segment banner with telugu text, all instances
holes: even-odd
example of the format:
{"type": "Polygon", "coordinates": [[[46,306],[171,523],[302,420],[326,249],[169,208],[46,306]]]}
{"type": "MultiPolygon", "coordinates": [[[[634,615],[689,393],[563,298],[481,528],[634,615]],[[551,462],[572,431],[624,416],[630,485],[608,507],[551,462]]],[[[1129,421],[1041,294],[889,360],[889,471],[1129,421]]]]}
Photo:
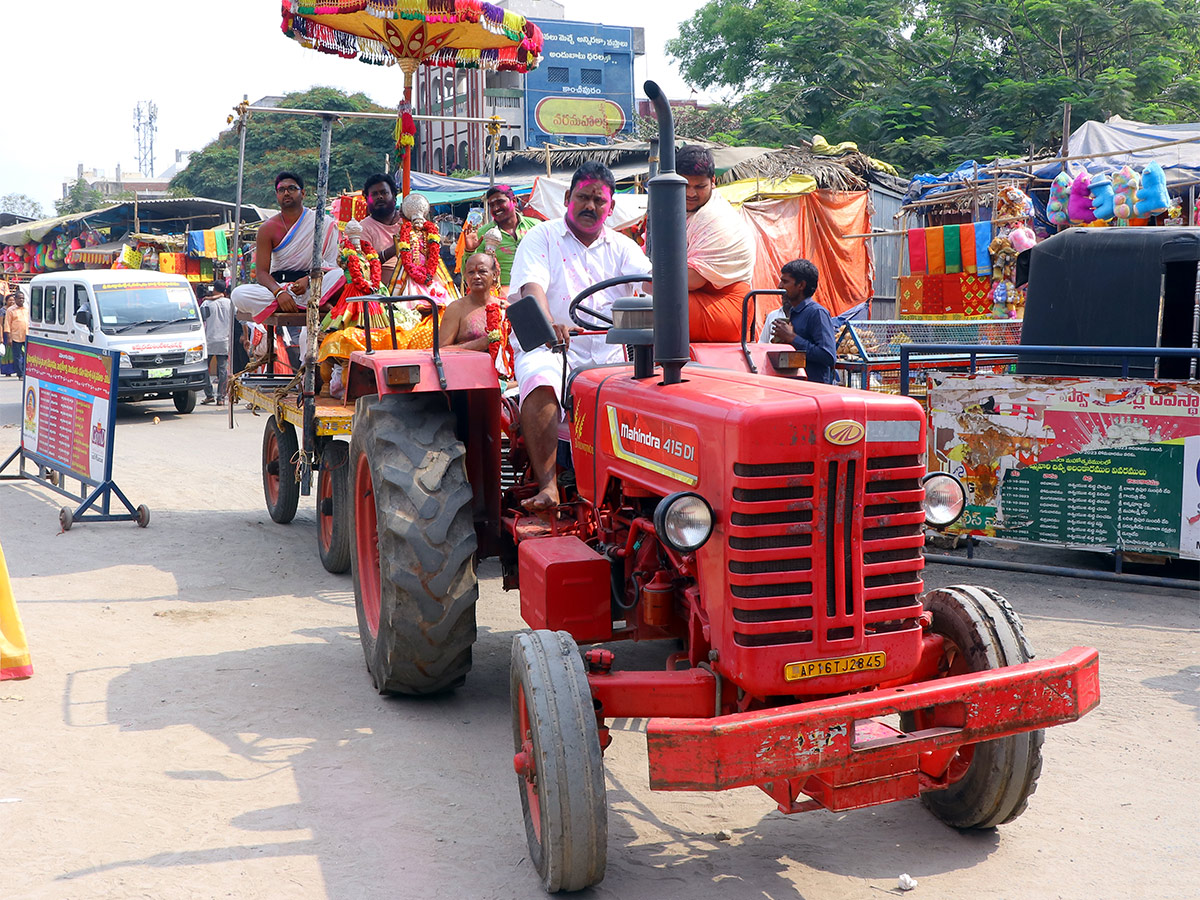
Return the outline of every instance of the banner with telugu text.
{"type": "Polygon", "coordinates": [[[22,445],[26,455],[92,483],[98,484],[111,478],[112,441],[115,419],[116,380],[119,356],[118,352],[84,348],[52,340],[30,336],[27,346],[26,370],[22,403],[22,445]]]}
{"type": "Polygon", "coordinates": [[[968,488],[968,508],[952,530],[1080,549],[1117,550],[1200,558],[1200,386],[1183,382],[1151,382],[1128,379],[1027,376],[946,376],[931,377],[929,470],[957,474],[968,488]]]}

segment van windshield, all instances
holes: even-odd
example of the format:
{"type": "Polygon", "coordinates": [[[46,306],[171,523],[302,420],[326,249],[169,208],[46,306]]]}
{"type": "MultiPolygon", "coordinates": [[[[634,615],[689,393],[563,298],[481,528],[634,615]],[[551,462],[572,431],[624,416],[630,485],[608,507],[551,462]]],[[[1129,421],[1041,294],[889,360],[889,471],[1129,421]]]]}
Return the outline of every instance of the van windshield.
{"type": "Polygon", "coordinates": [[[96,285],[94,289],[99,309],[99,324],[105,333],[114,333],[119,329],[142,325],[148,328],[156,324],[179,321],[200,321],[200,315],[192,290],[173,282],[140,282],[96,285]]]}

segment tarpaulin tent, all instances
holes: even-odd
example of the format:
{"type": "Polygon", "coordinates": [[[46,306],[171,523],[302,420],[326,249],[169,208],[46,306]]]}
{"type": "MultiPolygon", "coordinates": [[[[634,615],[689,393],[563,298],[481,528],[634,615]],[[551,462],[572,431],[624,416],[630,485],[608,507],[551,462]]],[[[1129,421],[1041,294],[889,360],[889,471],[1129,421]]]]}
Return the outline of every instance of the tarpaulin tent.
{"type": "Polygon", "coordinates": [[[1151,162],[1159,162],[1166,174],[1168,185],[1185,184],[1200,182],[1200,123],[1185,123],[1165,125],[1146,124],[1114,116],[1105,122],[1087,121],[1072,133],[1069,142],[1070,157],[1104,155],[1067,163],[1056,162],[1034,170],[1038,178],[1053,179],[1066,165],[1076,172],[1083,166],[1091,172],[1110,172],[1127,165],[1139,170],[1151,162]],[[1136,152],[1129,151],[1153,145],[1180,141],[1188,141],[1136,152]]]}
{"type": "MultiPolygon", "coordinates": [[[[752,285],[758,289],[777,285],[781,265],[794,258],[808,258],[818,267],[819,281],[815,299],[836,315],[868,300],[872,293],[872,275],[865,241],[844,239],[842,235],[870,232],[868,193],[864,192],[813,191],[784,199],[760,200],[743,204],[740,209],[757,238],[757,253],[752,285]]],[[[774,304],[759,303],[758,315],[759,325],[774,304]]]]}

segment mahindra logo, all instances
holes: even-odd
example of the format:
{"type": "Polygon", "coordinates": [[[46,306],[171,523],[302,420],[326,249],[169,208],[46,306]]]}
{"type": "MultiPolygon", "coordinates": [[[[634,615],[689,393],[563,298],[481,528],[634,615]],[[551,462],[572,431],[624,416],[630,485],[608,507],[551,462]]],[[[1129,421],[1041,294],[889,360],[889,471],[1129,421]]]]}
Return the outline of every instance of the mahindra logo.
{"type": "Polygon", "coordinates": [[[851,420],[838,420],[828,425],[824,431],[824,436],[830,443],[841,446],[853,444],[862,439],[865,433],[865,428],[861,423],[851,420]]]}

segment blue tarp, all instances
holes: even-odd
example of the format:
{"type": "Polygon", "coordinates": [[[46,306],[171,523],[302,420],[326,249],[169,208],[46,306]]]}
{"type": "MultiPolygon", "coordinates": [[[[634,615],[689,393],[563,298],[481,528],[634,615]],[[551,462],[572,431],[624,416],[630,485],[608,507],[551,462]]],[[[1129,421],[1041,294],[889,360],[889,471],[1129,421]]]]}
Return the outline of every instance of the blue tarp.
{"type": "MultiPolygon", "coordinates": [[[[1148,162],[1156,161],[1163,167],[1169,186],[1200,182],[1200,123],[1154,125],[1127,120],[1116,115],[1105,122],[1087,121],[1074,131],[1069,139],[1069,156],[1105,155],[1091,159],[1052,163],[1033,170],[1033,175],[1038,179],[1053,180],[1068,165],[1073,175],[1085,168],[1091,173],[1112,172],[1128,164],[1140,171],[1148,162]],[[1189,142],[1139,152],[1123,152],[1136,148],[1182,140],[1189,142]]],[[[913,177],[904,196],[905,204],[974,183],[976,162],[972,160],[963,163],[952,172],[940,174],[923,173],[913,177]]],[[[979,163],[978,182],[983,183],[998,177],[984,170],[990,163],[979,163]]],[[[1016,167],[1024,166],[1024,160],[1009,160],[1016,167]]],[[[1011,179],[1011,173],[1000,176],[1011,179]]]]}

